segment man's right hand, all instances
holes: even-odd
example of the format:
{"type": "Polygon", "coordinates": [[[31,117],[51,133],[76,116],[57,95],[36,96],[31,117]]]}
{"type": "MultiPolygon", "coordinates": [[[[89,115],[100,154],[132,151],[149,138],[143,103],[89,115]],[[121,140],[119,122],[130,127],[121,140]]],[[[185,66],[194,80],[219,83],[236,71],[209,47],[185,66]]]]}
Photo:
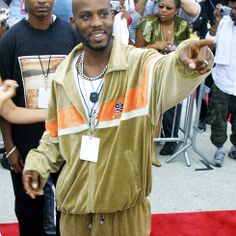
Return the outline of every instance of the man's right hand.
{"type": "Polygon", "coordinates": [[[44,191],[38,186],[40,186],[40,182],[39,173],[35,171],[25,171],[23,175],[23,184],[26,192],[30,197],[34,199],[38,196],[40,196],[44,194],[44,191]]]}

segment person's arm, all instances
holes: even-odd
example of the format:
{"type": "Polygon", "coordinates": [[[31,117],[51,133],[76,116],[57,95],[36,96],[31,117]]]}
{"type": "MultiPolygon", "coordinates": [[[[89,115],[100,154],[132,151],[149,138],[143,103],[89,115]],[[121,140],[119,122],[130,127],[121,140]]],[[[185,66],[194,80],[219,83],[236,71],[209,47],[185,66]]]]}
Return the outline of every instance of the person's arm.
{"type": "Polygon", "coordinates": [[[51,95],[48,110],[48,114],[46,120],[46,130],[40,141],[40,143],[37,149],[32,149],[28,154],[26,158],[23,173],[23,182],[25,190],[32,198],[36,197],[43,194],[43,188],[46,182],[50,172],[52,173],[58,171],[64,162],[63,156],[61,155],[59,147],[58,128],[57,121],[58,117],[56,101],[57,98],[56,93],[57,87],[52,80],[51,95]]]}
{"type": "Polygon", "coordinates": [[[147,46],[147,45],[142,35],[142,32],[138,29],[137,28],[136,35],[136,39],[135,46],[138,47],[142,48],[147,46]]]}
{"type": "Polygon", "coordinates": [[[45,109],[30,109],[18,107],[9,99],[4,104],[1,111],[1,114],[4,119],[12,123],[23,124],[35,123],[45,121],[47,110],[45,109]]]}
{"type": "MultiPolygon", "coordinates": [[[[15,90],[18,86],[15,80],[4,80],[0,85],[0,107],[1,115],[8,121],[12,123],[34,123],[44,121],[46,117],[47,110],[45,109],[29,109],[18,107],[8,98],[10,98],[15,95],[15,90]]],[[[0,81],[1,83],[1,78],[0,81]]]]}
{"type": "Polygon", "coordinates": [[[15,90],[18,86],[16,82],[17,81],[11,80],[7,80],[2,82],[1,77],[0,78],[0,111],[2,107],[4,103],[4,102],[13,96],[14,96],[15,92],[15,90]]]}
{"type": "Polygon", "coordinates": [[[184,12],[189,16],[193,17],[197,17],[200,13],[201,9],[200,5],[194,0],[181,0],[181,7],[184,12]]]}
{"type": "Polygon", "coordinates": [[[15,148],[15,145],[13,141],[12,134],[11,124],[5,120],[3,119],[1,119],[1,131],[4,143],[5,151],[6,149],[7,154],[9,154],[8,159],[9,165],[10,163],[11,170],[17,173],[21,173],[23,169],[24,163],[23,165],[23,160],[21,157],[21,155],[17,148],[15,148]],[[13,152],[11,151],[14,150],[13,152]]]}
{"type": "Polygon", "coordinates": [[[211,71],[212,68],[214,63],[214,58],[213,54],[210,50],[209,47],[214,43],[212,40],[202,39],[204,40],[192,41],[188,41],[188,42],[184,47],[183,46],[179,52],[179,59],[182,64],[187,67],[195,71],[201,75],[205,74],[211,71]]]}
{"type": "MultiPolygon", "coordinates": [[[[15,38],[15,33],[10,33],[10,31],[8,31],[0,41],[0,74],[1,76],[4,80],[13,78],[13,74],[12,74],[14,70],[15,47],[16,41],[15,43],[16,36],[15,38]]],[[[7,154],[9,154],[8,159],[8,161],[11,167],[12,171],[16,172],[17,173],[21,173],[23,168],[23,160],[19,151],[15,146],[13,139],[12,134],[11,124],[5,120],[1,118],[1,131],[4,143],[5,151],[6,149],[7,154]]]]}
{"type": "MultiPolygon", "coordinates": [[[[18,85],[17,85],[16,81],[12,80],[5,80],[0,85],[0,102],[1,112],[3,117],[7,118],[10,122],[23,123],[30,123],[44,120],[47,112],[43,110],[33,111],[23,108],[16,107],[14,103],[8,98],[12,97],[15,93],[15,90],[18,85]]],[[[11,124],[5,120],[1,120],[1,127],[2,135],[6,151],[8,156],[8,160],[12,170],[17,173],[21,173],[23,168],[23,161],[19,152],[15,146],[12,137],[11,124]]]]}
{"type": "Polygon", "coordinates": [[[135,10],[142,16],[143,16],[144,11],[147,1],[148,0],[138,0],[137,4],[136,2],[135,10]]]}
{"type": "Polygon", "coordinates": [[[6,32],[7,28],[6,27],[6,23],[0,23],[0,40],[6,32]]]}
{"type": "Polygon", "coordinates": [[[213,42],[210,40],[186,40],[181,43],[174,52],[168,54],[160,58],[155,65],[155,72],[154,79],[155,77],[153,88],[155,88],[153,94],[154,101],[153,99],[154,108],[152,112],[153,118],[156,119],[163,113],[170,108],[174,106],[181,101],[190,95],[191,95],[194,90],[201,82],[205,78],[209,75],[214,63],[214,57],[212,51],[207,47],[212,45],[213,42]]]}
{"type": "Polygon", "coordinates": [[[218,28],[218,26],[220,22],[223,17],[220,11],[221,9],[222,4],[221,6],[221,4],[217,4],[216,7],[214,14],[215,16],[214,22],[209,31],[210,36],[215,36],[218,28]]]}
{"type": "Polygon", "coordinates": [[[151,48],[162,51],[168,51],[168,43],[164,41],[162,42],[157,42],[153,44],[147,44],[144,39],[142,35],[142,32],[139,30],[137,30],[136,33],[136,41],[135,46],[138,47],[142,48],[146,47],[147,48],[151,48]]]}

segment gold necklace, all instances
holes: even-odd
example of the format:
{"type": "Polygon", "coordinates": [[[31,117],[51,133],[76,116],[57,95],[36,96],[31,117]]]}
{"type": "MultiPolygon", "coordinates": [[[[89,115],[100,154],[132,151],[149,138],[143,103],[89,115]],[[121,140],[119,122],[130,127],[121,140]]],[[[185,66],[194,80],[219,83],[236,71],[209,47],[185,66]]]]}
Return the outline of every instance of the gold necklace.
{"type": "MultiPolygon", "coordinates": [[[[174,31],[174,29],[167,29],[169,28],[163,29],[166,28],[162,25],[161,24],[162,31],[162,35],[163,39],[165,42],[169,42],[169,43],[173,41],[174,31]]],[[[171,27],[174,27],[174,25],[172,26],[171,24],[171,27]]]]}

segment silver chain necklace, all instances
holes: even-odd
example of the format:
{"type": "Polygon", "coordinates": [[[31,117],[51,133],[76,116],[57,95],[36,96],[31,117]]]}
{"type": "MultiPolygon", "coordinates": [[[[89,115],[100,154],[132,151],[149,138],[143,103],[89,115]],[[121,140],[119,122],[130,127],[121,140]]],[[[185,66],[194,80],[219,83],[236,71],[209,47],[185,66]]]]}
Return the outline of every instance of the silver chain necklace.
{"type": "Polygon", "coordinates": [[[86,80],[91,81],[97,80],[103,78],[108,68],[108,65],[106,65],[102,72],[97,76],[95,77],[89,77],[84,74],[84,50],[79,56],[79,61],[77,66],[78,72],[81,77],[86,80]]]}

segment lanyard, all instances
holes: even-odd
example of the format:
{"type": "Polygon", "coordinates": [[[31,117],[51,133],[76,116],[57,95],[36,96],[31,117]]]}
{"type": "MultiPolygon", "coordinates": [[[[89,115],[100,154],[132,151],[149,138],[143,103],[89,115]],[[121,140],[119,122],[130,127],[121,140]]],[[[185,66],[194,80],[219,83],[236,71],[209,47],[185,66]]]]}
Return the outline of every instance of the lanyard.
{"type": "Polygon", "coordinates": [[[84,91],[82,89],[81,84],[81,80],[83,80],[83,77],[78,74],[80,73],[77,73],[78,83],[80,92],[84,103],[87,111],[88,119],[88,124],[89,128],[90,136],[93,136],[94,134],[95,127],[97,126],[97,122],[98,110],[99,110],[98,105],[99,97],[101,93],[104,84],[104,80],[102,79],[98,86],[96,91],[91,93],[89,98],[90,100],[93,104],[91,108],[90,108],[88,100],[88,96],[86,93],[86,87],[84,85],[84,91]],[[85,91],[85,95],[84,97],[84,94],[85,91]]]}
{"type": "Polygon", "coordinates": [[[38,57],[40,64],[44,79],[45,84],[45,88],[47,91],[49,87],[48,86],[48,78],[50,70],[50,65],[52,54],[53,38],[53,27],[52,25],[48,26],[51,28],[50,46],[50,55],[48,60],[48,64],[46,70],[44,68],[42,59],[40,55],[38,53],[38,57]]]}
{"type": "Polygon", "coordinates": [[[40,64],[42,72],[44,77],[45,84],[45,88],[47,91],[48,87],[48,77],[50,69],[51,55],[51,51],[50,54],[47,67],[46,72],[44,69],[42,60],[40,55],[38,55],[38,57],[40,64]]]}

